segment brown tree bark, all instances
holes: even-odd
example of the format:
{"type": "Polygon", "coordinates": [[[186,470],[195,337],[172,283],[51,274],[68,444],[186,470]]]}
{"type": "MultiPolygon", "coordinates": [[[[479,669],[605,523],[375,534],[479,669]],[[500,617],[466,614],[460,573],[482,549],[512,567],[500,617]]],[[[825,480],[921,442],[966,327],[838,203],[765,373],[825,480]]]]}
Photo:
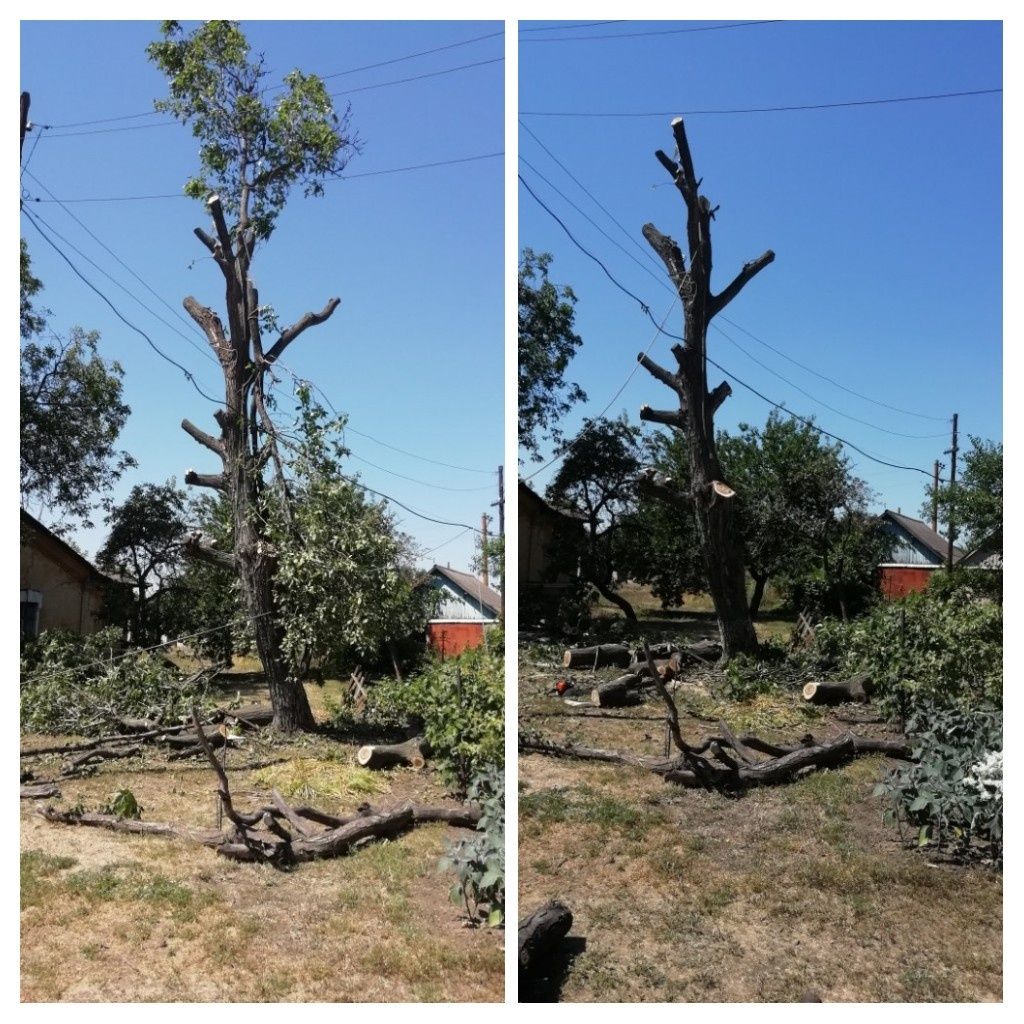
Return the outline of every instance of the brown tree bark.
{"type": "Polygon", "coordinates": [[[723,485],[723,474],[715,446],[714,413],[732,390],[726,381],[709,391],[707,383],[707,331],[712,318],[726,306],[758,272],[775,259],[771,250],[744,266],[735,279],[718,295],[711,292],[712,247],[710,227],[715,211],[699,189],[683,121],[678,117],[671,125],[679,156],[678,163],[659,150],[656,157],[672,178],[686,205],[689,270],[679,245],[650,224],[643,225],[643,235],[665,264],[684,309],[684,344],[672,348],[678,366],[674,372],[661,367],[643,353],[638,357],[641,365],[676,394],[680,412],[660,412],[644,406],[640,419],[668,424],[681,431],[687,441],[691,476],[690,500],[703,552],[708,585],[718,618],[723,647],[723,662],[738,653],[753,653],[758,646],[746,598],[742,544],[736,524],[731,489],[723,485]]]}
{"type": "Polygon", "coordinates": [[[214,222],[216,238],[199,228],[194,233],[212,254],[224,277],[228,328],[213,311],[187,296],[184,307],[203,330],[222,367],[225,387],[225,407],[214,414],[221,433],[214,437],[184,419],[181,427],[197,442],[220,457],[223,471],[212,474],[187,471],[185,483],[221,491],[230,499],[235,544],[231,553],[216,549],[194,536],[185,545],[186,554],[235,571],[240,579],[244,605],[252,623],[256,646],[269,688],[275,727],[285,732],[312,729],[315,724],[299,673],[287,665],[282,650],[283,632],[277,620],[272,588],[277,559],[260,511],[266,488],[264,470],[271,461],[276,468],[286,520],[288,512],[276,432],[264,403],[264,383],[267,370],[305,329],[327,321],[340,301],[332,298],[320,313],[308,313],[282,333],[265,354],[260,333],[258,293],[248,274],[254,239],[248,223],[248,196],[243,194],[238,224],[230,231],[218,196],[211,196],[207,204],[214,222]]]}

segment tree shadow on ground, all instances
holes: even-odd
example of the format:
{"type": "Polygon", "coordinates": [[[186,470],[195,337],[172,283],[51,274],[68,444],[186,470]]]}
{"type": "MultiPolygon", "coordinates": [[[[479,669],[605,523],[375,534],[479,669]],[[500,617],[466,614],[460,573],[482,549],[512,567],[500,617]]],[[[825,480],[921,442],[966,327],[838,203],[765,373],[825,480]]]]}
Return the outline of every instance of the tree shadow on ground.
{"type": "Polygon", "coordinates": [[[587,949],[587,940],[582,937],[569,935],[561,942],[549,959],[543,971],[536,971],[526,975],[519,973],[519,1003],[550,1003],[559,1002],[561,998],[561,991],[573,962],[587,949]]]}

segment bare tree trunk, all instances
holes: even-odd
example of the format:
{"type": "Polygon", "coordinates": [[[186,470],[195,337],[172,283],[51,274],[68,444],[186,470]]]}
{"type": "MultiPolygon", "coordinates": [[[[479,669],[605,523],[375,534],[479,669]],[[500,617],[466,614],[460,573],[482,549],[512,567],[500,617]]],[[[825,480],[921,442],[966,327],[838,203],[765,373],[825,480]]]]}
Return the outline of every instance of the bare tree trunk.
{"type": "Polygon", "coordinates": [[[749,610],[751,621],[755,620],[758,614],[763,597],[765,588],[768,578],[767,576],[760,577],[754,576],[754,588],[750,600],[749,610]]]}
{"type": "Polygon", "coordinates": [[[272,596],[277,557],[265,521],[267,488],[263,473],[271,460],[277,469],[283,516],[289,521],[288,495],[284,491],[276,431],[267,411],[263,396],[265,373],[303,331],[328,319],[340,301],[332,298],[320,313],[308,313],[283,332],[265,354],[260,334],[257,291],[248,274],[254,239],[248,227],[248,198],[243,194],[239,222],[232,236],[217,195],[207,201],[216,231],[216,238],[197,228],[195,234],[209,250],[225,277],[228,333],[217,315],[191,297],[184,299],[184,307],[203,330],[222,367],[225,385],[225,407],[214,414],[221,431],[216,438],[184,419],[181,426],[193,439],[220,457],[223,471],[212,475],[188,470],[184,482],[224,492],[231,504],[235,547],[230,553],[216,549],[194,535],[185,544],[186,553],[237,573],[245,607],[251,619],[258,653],[265,673],[274,712],[274,727],[286,732],[313,728],[315,723],[298,670],[289,670],[282,649],[283,635],[272,596]]]}
{"type": "Polygon", "coordinates": [[[679,157],[678,163],[659,150],[655,155],[671,176],[686,205],[689,270],[679,245],[650,224],[643,225],[643,235],[665,264],[684,308],[684,344],[672,346],[678,369],[671,373],[642,353],[638,358],[647,371],[677,394],[678,411],[641,408],[641,419],[668,425],[680,430],[687,439],[692,486],[685,498],[691,501],[704,558],[708,584],[719,622],[725,662],[737,653],[756,651],[757,641],[746,599],[742,543],[735,519],[734,492],[725,484],[715,445],[714,413],[732,391],[727,381],[709,391],[707,385],[707,332],[711,319],[727,305],[757,273],[775,259],[771,250],[744,266],[732,283],[716,296],[710,288],[712,261],[710,224],[715,212],[707,198],[701,195],[681,117],[671,123],[679,157]]]}
{"type": "Polygon", "coordinates": [[[628,621],[636,626],[638,620],[634,609],[630,602],[610,588],[610,586],[598,583],[594,583],[595,589],[608,601],[620,609],[628,621]]]}

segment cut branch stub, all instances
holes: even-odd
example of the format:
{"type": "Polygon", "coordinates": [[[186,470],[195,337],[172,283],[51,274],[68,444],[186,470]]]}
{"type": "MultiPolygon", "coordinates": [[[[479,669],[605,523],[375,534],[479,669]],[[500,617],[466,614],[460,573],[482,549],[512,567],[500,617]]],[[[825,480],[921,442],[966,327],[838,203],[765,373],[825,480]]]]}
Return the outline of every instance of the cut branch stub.
{"type": "Polygon", "coordinates": [[[407,766],[420,771],[426,764],[426,745],[423,737],[415,737],[402,743],[387,745],[383,744],[362,746],[357,753],[357,763],[363,767],[376,770],[400,766],[407,766]]]}
{"type": "Polygon", "coordinates": [[[573,923],[573,915],[565,905],[557,901],[550,901],[523,919],[518,925],[518,955],[519,971],[525,975],[543,969],[544,965],[549,961],[554,950],[570,931],[573,923]]]}
{"type": "Polygon", "coordinates": [[[684,430],[686,426],[685,418],[681,410],[664,410],[654,409],[645,403],[640,410],[640,420],[647,422],[651,422],[673,427],[680,430],[684,430]]]}
{"type": "Polygon", "coordinates": [[[845,680],[819,681],[808,682],[803,688],[802,693],[805,700],[811,703],[827,705],[849,702],[867,703],[872,685],[869,673],[860,673],[845,680]]]}
{"type": "Polygon", "coordinates": [[[640,352],[637,357],[638,363],[655,378],[678,394],[683,395],[683,384],[678,376],[672,373],[652,360],[646,353],[640,352]]]}

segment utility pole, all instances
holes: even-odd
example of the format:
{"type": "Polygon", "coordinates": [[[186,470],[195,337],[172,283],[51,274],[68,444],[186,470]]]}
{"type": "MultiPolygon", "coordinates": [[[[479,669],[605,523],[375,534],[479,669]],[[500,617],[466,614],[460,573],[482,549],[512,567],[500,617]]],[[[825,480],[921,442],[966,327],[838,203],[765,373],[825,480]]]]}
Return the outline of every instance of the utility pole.
{"type": "MultiPolygon", "coordinates": [[[[498,536],[504,540],[505,532],[504,498],[504,478],[503,465],[499,465],[497,470],[498,478],[498,500],[490,507],[497,507],[498,511],[499,531],[498,536]]],[[[501,567],[499,585],[501,612],[501,617],[504,621],[505,591],[504,548],[503,543],[500,563],[501,567]]]]}
{"type": "Polygon", "coordinates": [[[30,103],[30,95],[27,91],[23,91],[20,96],[20,153],[22,153],[26,133],[28,129],[28,118],[30,103]]]}
{"type": "Polygon", "coordinates": [[[489,583],[488,560],[489,562],[488,541],[488,522],[489,518],[486,513],[482,513],[481,518],[481,527],[482,541],[481,546],[482,560],[482,577],[484,587],[488,587],[489,583]]]}
{"type": "Polygon", "coordinates": [[[954,412],[952,420],[952,443],[951,448],[946,454],[951,454],[951,465],[950,486],[948,502],[949,507],[947,527],[948,531],[947,558],[947,571],[951,571],[953,567],[953,556],[956,525],[955,518],[955,501],[956,467],[958,447],[958,414],[954,412]]]}
{"type": "Polygon", "coordinates": [[[938,531],[938,511],[939,477],[941,465],[939,461],[935,460],[934,464],[933,481],[932,512],[931,526],[934,533],[938,531]]]}

